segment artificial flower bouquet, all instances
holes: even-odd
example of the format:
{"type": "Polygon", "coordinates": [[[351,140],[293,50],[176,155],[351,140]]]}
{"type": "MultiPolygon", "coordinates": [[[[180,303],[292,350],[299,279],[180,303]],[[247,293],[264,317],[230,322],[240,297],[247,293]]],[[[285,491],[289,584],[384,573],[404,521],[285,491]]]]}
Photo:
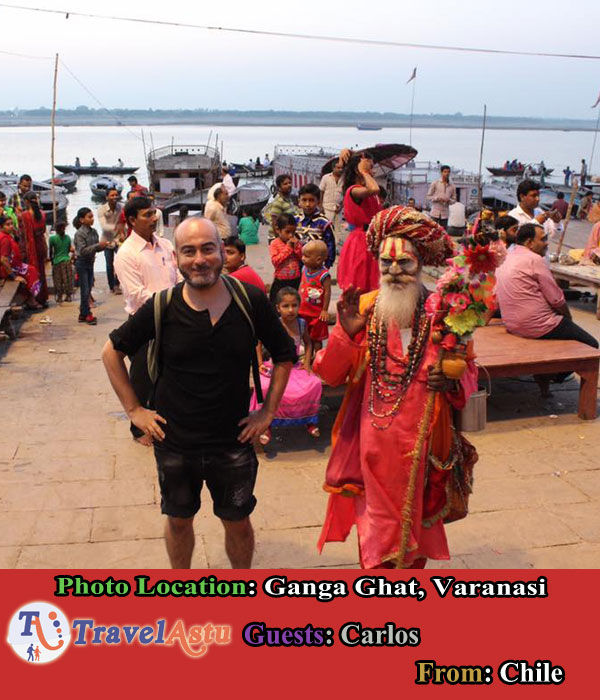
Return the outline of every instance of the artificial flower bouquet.
{"type": "Polygon", "coordinates": [[[442,369],[447,377],[453,379],[460,379],[466,368],[467,345],[475,328],[486,324],[486,316],[496,308],[494,290],[496,281],[494,271],[503,262],[506,255],[506,248],[501,241],[482,242],[480,238],[468,237],[455,256],[447,260],[448,267],[436,283],[436,292],[428,298],[427,307],[433,318],[433,329],[432,340],[442,346],[442,369]]]}

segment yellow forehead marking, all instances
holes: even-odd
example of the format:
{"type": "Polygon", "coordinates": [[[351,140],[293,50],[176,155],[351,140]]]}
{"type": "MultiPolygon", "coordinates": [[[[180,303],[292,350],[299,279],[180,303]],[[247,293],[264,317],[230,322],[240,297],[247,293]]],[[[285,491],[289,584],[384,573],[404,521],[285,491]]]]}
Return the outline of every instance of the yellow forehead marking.
{"type": "Polygon", "coordinates": [[[413,259],[416,257],[408,249],[405,239],[398,237],[388,237],[381,242],[380,249],[380,258],[393,261],[396,260],[413,259]]]}

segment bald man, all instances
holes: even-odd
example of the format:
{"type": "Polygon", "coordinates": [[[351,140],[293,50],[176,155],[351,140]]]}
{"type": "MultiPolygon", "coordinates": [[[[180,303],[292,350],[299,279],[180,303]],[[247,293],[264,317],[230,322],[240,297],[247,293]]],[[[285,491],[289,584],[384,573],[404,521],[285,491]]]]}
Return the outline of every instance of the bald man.
{"type": "Polygon", "coordinates": [[[254,536],[249,517],[257,502],[253,492],[258,464],[251,441],[267,430],[275,414],[296,356],[293,342],[279,321],[265,295],[252,285],[242,283],[250,300],[256,336],[267,347],[274,361],[274,371],[268,392],[261,410],[249,413],[249,376],[254,347],[252,329],[240,308],[233,300],[221,276],[225,256],[222,242],[214,224],[206,219],[188,218],[174,231],[177,264],[184,281],[175,286],[171,301],[164,313],[161,326],[160,368],[155,390],[154,411],[140,405],[125,370],[124,357],[133,353],[155,337],[153,299],[148,300],[126,323],[111,333],[101,355],[111,383],[131,421],[153,441],[161,491],[161,510],[167,517],[165,536],[168,555],[172,568],[190,568],[194,544],[193,520],[200,507],[200,495],[204,481],[212,497],[214,514],[221,519],[225,533],[225,548],[232,568],[250,568],[254,549],[254,536]]]}

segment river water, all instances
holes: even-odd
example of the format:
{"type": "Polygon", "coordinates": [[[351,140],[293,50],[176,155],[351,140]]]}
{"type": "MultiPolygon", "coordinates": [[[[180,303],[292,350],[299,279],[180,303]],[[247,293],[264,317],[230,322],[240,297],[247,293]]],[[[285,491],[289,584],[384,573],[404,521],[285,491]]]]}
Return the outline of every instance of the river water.
{"type": "MultiPolygon", "coordinates": [[[[144,133],[146,151],[171,144],[187,145],[214,144],[217,134],[224,160],[244,163],[250,158],[263,160],[266,152],[272,157],[275,145],[314,145],[326,147],[367,147],[379,143],[409,143],[409,130],[405,128],[388,128],[375,132],[360,131],[352,127],[226,126],[212,128],[204,125],[155,125],[142,127],[107,126],[56,127],[55,162],[59,164],[74,163],[77,156],[87,165],[94,156],[101,165],[114,165],[120,157],[126,164],[139,166],[138,177],[141,183],[147,184],[142,128],[144,133]]],[[[568,165],[578,171],[582,157],[589,161],[594,134],[588,132],[505,130],[487,130],[482,165],[501,165],[506,160],[516,158],[525,163],[544,160],[547,167],[554,167],[558,181],[562,181],[562,169],[568,165]]],[[[35,179],[47,179],[50,173],[50,127],[2,127],[0,131],[0,171],[28,173],[35,179]]],[[[474,129],[416,129],[412,130],[412,144],[418,151],[417,160],[441,161],[453,167],[477,172],[482,132],[474,129]]],[[[89,184],[91,177],[80,176],[76,193],[69,195],[69,221],[80,207],[89,206],[95,210],[98,202],[92,202],[89,184]]],[[[128,185],[123,177],[125,192],[128,185]]]]}
{"type": "MultiPolygon", "coordinates": [[[[143,144],[141,134],[143,128],[147,150],[169,145],[173,139],[175,144],[185,145],[206,144],[212,128],[205,126],[175,125],[160,125],[148,127],[97,126],[89,127],[58,127],[56,131],[55,163],[73,163],[77,155],[85,165],[94,157],[102,164],[115,164],[120,157],[126,164],[140,166],[139,178],[142,183],[147,181],[143,144]]],[[[377,132],[364,132],[351,127],[225,126],[212,129],[211,146],[218,134],[224,160],[242,162],[259,157],[263,160],[265,153],[272,154],[276,144],[313,145],[335,147],[365,147],[379,143],[409,143],[409,131],[405,128],[386,128],[377,132]]],[[[504,130],[487,130],[482,165],[501,165],[506,160],[516,158],[524,163],[544,161],[562,178],[562,169],[568,165],[573,169],[579,170],[581,159],[589,160],[593,138],[592,132],[504,130]]],[[[36,180],[50,177],[50,127],[0,127],[0,171],[29,172],[36,180]]],[[[481,132],[474,129],[415,129],[412,133],[412,143],[418,151],[417,160],[441,161],[454,167],[476,172],[478,168],[481,132]]],[[[89,195],[87,183],[85,189],[89,195]]]]}

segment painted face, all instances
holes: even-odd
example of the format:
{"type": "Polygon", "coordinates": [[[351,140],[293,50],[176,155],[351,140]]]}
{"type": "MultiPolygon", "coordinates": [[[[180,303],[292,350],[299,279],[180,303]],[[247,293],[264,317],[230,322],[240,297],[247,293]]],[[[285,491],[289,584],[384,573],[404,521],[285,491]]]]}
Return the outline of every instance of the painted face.
{"type": "Polygon", "coordinates": [[[382,277],[382,281],[386,284],[403,286],[416,281],[419,271],[419,261],[414,252],[412,244],[408,241],[402,238],[396,237],[388,237],[382,241],[379,251],[379,266],[382,277]]]}

